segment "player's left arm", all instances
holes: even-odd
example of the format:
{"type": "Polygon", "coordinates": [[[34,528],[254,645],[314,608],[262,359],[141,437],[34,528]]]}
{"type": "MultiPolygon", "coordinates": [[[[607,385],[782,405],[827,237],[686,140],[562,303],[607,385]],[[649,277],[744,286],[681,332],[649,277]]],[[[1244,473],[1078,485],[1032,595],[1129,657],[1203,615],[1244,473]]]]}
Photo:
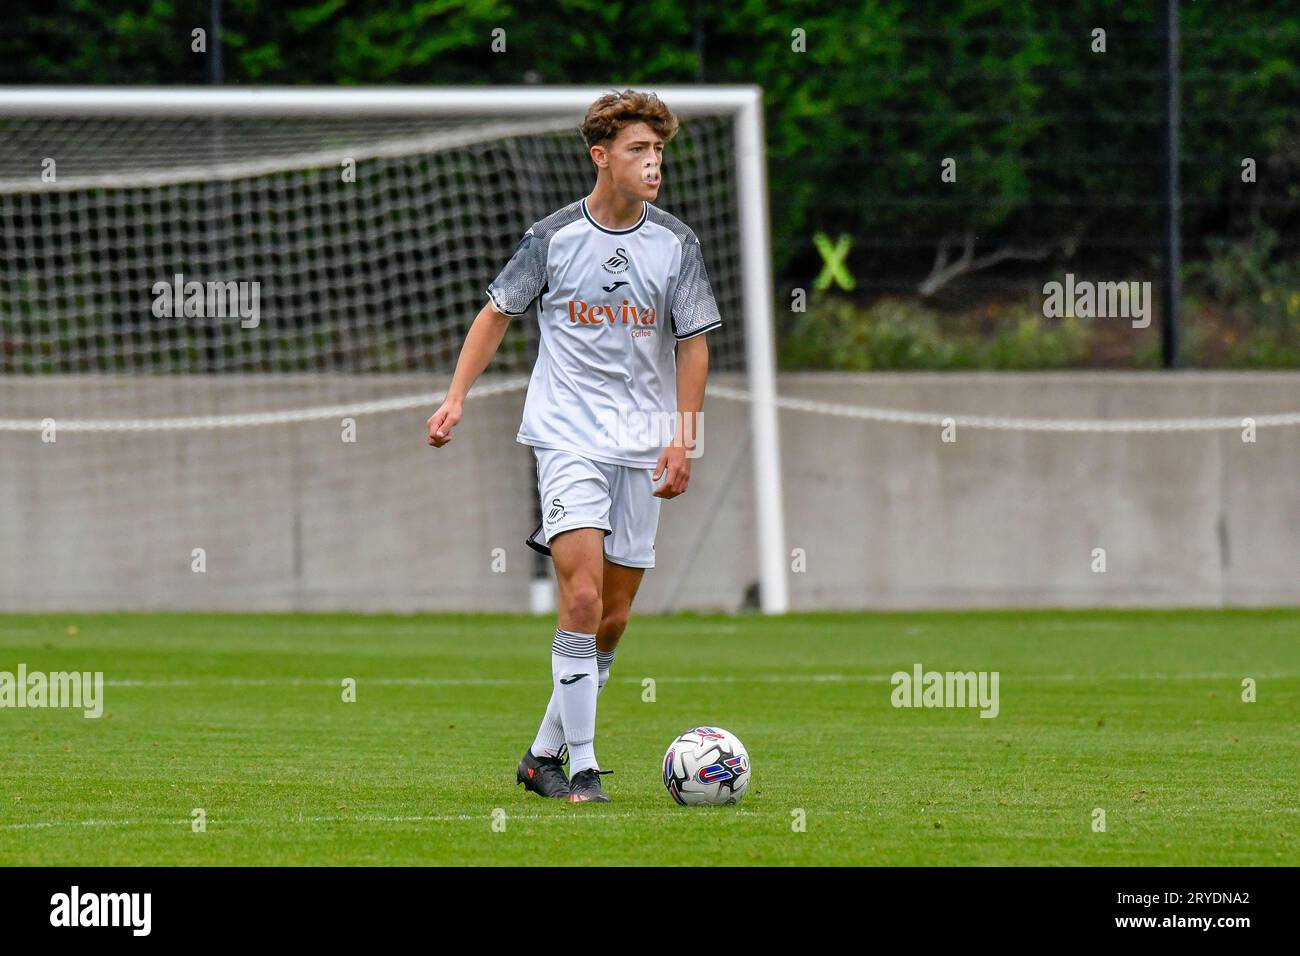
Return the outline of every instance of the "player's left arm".
{"type": "Polygon", "coordinates": [[[706,341],[708,335],[700,334],[677,342],[676,351],[677,406],[678,418],[673,441],[661,453],[653,477],[657,482],[661,473],[665,474],[663,484],[654,491],[654,496],[669,499],[686,492],[690,480],[691,464],[688,452],[694,449],[699,431],[699,420],[705,393],[709,356],[706,341]]]}
{"type": "Polygon", "coordinates": [[[689,454],[693,451],[699,436],[709,357],[705,341],[707,333],[721,326],[721,319],[708,276],[699,242],[693,231],[688,230],[682,238],[682,253],[671,309],[671,323],[676,342],[677,417],[674,439],[662,452],[653,477],[657,481],[661,472],[666,475],[663,485],[654,492],[656,497],[673,498],[687,490],[691,470],[689,454]]]}

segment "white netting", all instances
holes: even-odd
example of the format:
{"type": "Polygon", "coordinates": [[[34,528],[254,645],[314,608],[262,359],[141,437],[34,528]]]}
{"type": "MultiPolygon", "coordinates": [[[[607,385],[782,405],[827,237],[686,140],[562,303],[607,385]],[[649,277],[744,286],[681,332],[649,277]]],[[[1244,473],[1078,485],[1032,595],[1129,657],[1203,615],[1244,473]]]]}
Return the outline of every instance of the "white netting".
{"type": "MultiPolygon", "coordinates": [[[[589,192],[593,176],[573,119],[341,119],[0,118],[0,375],[101,372],[130,374],[450,371],[469,322],[485,301],[483,291],[531,222],[589,192]],[[156,286],[180,275],[185,283],[257,283],[258,318],[167,315],[156,286]],[[344,163],[355,163],[355,181],[346,181],[344,163]],[[53,181],[41,178],[52,159],[53,181]]],[[[712,342],[717,368],[743,369],[732,119],[721,115],[692,118],[668,150],[666,182],[658,203],[690,224],[700,237],[727,326],[712,342]]],[[[534,359],[536,328],[514,322],[493,369],[524,371],[534,359]]],[[[81,417],[84,410],[52,409],[51,416],[81,417]]],[[[244,288],[246,311],[254,303],[251,285],[244,288]]],[[[274,384],[268,380],[267,405],[275,406],[274,384]]]]}

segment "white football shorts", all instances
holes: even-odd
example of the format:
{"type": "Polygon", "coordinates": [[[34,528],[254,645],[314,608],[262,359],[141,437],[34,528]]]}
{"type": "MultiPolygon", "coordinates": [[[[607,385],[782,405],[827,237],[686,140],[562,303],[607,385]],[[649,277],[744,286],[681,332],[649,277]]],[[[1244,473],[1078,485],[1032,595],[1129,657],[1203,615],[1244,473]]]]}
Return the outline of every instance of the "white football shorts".
{"type": "Polygon", "coordinates": [[[654,497],[653,468],[637,468],[594,461],[570,451],[532,447],[536,458],[542,521],[526,542],[528,547],[550,556],[549,540],[562,531],[587,527],[605,530],[604,553],[609,562],[630,567],[650,569],[655,566],[654,544],[662,499],[654,497]]]}

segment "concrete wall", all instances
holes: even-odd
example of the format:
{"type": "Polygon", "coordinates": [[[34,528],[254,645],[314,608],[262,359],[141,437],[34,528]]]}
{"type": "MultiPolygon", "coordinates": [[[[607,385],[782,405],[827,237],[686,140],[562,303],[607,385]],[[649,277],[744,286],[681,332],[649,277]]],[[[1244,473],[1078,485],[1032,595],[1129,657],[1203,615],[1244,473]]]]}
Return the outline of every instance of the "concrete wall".
{"type": "MultiPolygon", "coordinates": [[[[0,609],[528,610],[533,559],[521,541],[534,526],[531,453],[513,441],[524,396],[472,397],[453,444],[437,452],[424,443],[425,410],[361,416],[354,445],[341,442],[339,420],[218,431],[62,434],[50,445],[34,434],[0,433],[0,609]],[[207,572],[191,571],[192,548],[206,549],[207,572]],[[505,572],[492,570],[496,548],[504,549],[505,572]]],[[[1261,429],[1253,445],[1238,434],[1069,435],[961,430],[949,445],[934,428],[870,423],[784,410],[781,419],[788,545],[806,553],[806,571],[789,575],[795,609],[1042,606],[1198,606],[1300,604],[1300,428],[1261,429]],[[1106,548],[1107,573],[1092,572],[1092,549],[1106,548]]],[[[1300,375],[1289,373],[800,374],[781,375],[780,393],[834,402],[960,414],[1089,418],[1240,416],[1300,410],[1300,375]]],[[[738,609],[754,581],[753,476],[748,457],[728,481],[725,467],[749,422],[744,404],[712,398],[706,409],[705,456],[696,462],[690,493],[663,506],[655,571],[646,576],[637,609],[659,611],[678,578],[677,608],[738,609]]],[[[442,384],[420,375],[357,378],[0,378],[0,418],[144,417],[299,408],[436,390],[442,384]]]]}

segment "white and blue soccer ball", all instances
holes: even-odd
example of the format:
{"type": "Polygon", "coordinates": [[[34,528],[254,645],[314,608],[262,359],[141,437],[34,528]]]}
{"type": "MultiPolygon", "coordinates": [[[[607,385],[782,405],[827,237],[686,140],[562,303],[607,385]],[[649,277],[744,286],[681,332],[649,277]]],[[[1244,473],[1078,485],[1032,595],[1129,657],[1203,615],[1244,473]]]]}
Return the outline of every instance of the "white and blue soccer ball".
{"type": "Polygon", "coordinates": [[[751,778],[750,760],[746,749],[736,736],[721,728],[702,726],[685,732],[672,742],[664,756],[662,779],[667,791],[677,803],[685,805],[725,805],[738,803],[747,789],[751,778]]]}

